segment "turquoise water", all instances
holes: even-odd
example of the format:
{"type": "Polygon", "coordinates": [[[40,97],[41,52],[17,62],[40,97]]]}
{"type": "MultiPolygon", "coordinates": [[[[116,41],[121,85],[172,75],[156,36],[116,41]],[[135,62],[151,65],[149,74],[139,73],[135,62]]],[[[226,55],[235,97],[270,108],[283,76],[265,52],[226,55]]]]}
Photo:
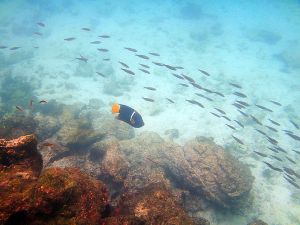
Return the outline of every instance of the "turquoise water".
{"type": "MultiPolygon", "coordinates": [[[[213,224],[242,224],[250,218],[258,217],[270,224],[300,224],[300,206],[299,189],[285,179],[283,174],[272,170],[264,161],[277,168],[289,167],[300,174],[300,143],[297,139],[300,135],[300,5],[299,1],[256,0],[252,1],[144,1],[140,0],[120,1],[2,1],[0,3],[0,59],[1,99],[2,113],[14,109],[16,105],[23,107],[25,103],[10,100],[16,93],[9,93],[9,87],[19,82],[20,87],[25,88],[23,82],[29,82],[28,93],[39,99],[53,100],[67,104],[80,103],[87,103],[92,99],[100,100],[107,108],[106,112],[110,113],[112,103],[117,102],[133,107],[142,115],[145,125],[135,132],[154,131],[164,136],[167,129],[179,129],[179,138],[175,141],[182,143],[197,136],[213,137],[216,143],[229,148],[232,154],[250,166],[255,179],[253,190],[254,208],[243,215],[230,214],[214,210],[201,215],[211,220],[213,224]],[[274,147],[274,141],[287,152],[279,151],[278,156],[282,161],[277,160],[269,156],[275,153],[267,147],[274,147]],[[190,77],[202,87],[198,88],[189,82],[190,77]],[[267,158],[256,154],[255,151],[268,155],[267,158]],[[185,100],[195,100],[196,105],[185,100]],[[241,140],[243,144],[239,143],[233,136],[241,140]],[[151,87],[157,90],[150,90],[143,87],[151,87]],[[240,109],[246,116],[236,109],[245,106],[240,109]]],[[[295,185],[300,185],[299,178],[295,185]]]]}

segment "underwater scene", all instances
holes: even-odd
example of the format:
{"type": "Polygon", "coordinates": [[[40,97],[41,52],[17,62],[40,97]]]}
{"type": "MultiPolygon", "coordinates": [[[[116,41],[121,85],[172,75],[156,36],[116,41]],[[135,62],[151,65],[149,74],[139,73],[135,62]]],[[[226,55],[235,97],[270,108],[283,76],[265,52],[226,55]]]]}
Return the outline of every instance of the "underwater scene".
{"type": "Polygon", "coordinates": [[[300,0],[258,0],[249,1],[153,0],[0,0],[0,224],[151,224],[248,225],[300,225],[300,0]]]}

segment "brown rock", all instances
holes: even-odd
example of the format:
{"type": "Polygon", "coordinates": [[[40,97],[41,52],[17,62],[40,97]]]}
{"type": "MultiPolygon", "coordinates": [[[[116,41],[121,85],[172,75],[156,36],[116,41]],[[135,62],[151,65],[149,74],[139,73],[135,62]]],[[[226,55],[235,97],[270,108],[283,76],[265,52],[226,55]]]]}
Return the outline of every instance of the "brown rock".
{"type": "Polygon", "coordinates": [[[0,138],[0,203],[0,224],[3,224],[12,214],[26,210],[31,208],[31,193],[35,187],[35,183],[42,169],[42,162],[41,155],[37,151],[36,147],[37,141],[35,135],[29,135],[8,141],[0,138]]]}
{"type": "Polygon", "coordinates": [[[165,155],[170,161],[170,163],[166,165],[173,176],[183,183],[190,189],[203,193],[207,199],[220,205],[227,208],[234,207],[238,207],[239,201],[245,197],[252,187],[253,179],[249,168],[244,165],[227,153],[219,146],[215,145],[212,141],[208,139],[199,138],[185,144],[181,152],[175,151],[169,152],[165,151],[165,155]],[[184,158],[181,158],[183,154],[184,158]]]}
{"type": "Polygon", "coordinates": [[[132,215],[145,223],[143,224],[187,224],[195,224],[192,220],[182,209],[174,199],[170,192],[162,185],[151,185],[140,191],[136,193],[128,193],[123,196],[120,204],[118,207],[119,215],[132,215]]]}

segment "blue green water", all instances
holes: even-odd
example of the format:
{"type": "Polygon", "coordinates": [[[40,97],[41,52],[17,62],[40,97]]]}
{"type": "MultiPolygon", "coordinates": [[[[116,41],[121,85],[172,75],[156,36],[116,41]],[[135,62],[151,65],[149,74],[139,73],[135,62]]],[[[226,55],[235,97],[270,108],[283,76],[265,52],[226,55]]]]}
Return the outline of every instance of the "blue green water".
{"type": "MultiPolygon", "coordinates": [[[[140,0],[82,1],[61,0],[49,1],[8,1],[0,0],[0,81],[2,85],[0,106],[3,112],[15,109],[15,106],[26,107],[24,102],[15,100],[17,95],[11,86],[18,85],[38,99],[55,100],[66,104],[79,103],[87,103],[92,99],[101,100],[105,112],[110,113],[111,104],[117,102],[131,106],[143,115],[145,126],[135,132],[154,131],[164,136],[167,129],[178,129],[180,135],[176,141],[182,143],[196,136],[204,136],[213,137],[216,143],[229,148],[236,147],[231,153],[250,166],[256,179],[252,192],[254,199],[254,210],[245,215],[229,215],[213,210],[204,215],[215,224],[240,224],[249,219],[259,217],[271,224],[300,224],[300,207],[299,190],[285,179],[283,174],[270,169],[263,160],[278,168],[289,167],[300,173],[299,159],[300,143],[297,139],[300,135],[300,40],[300,1],[259,0],[251,1],[170,1],[144,1],[140,0]],[[275,153],[267,147],[274,147],[274,140],[278,142],[275,146],[283,148],[287,153],[279,151],[280,162],[269,156],[275,153]],[[252,152],[256,151],[269,155],[265,159],[252,152]],[[250,106],[234,105],[237,101],[247,102],[250,106]],[[202,87],[196,88],[188,78],[192,79],[202,87]],[[242,140],[243,144],[238,143],[231,135],[242,140]],[[187,100],[193,100],[202,105],[193,104],[187,100]],[[271,176],[266,180],[266,170],[271,176]],[[30,86],[26,86],[21,82],[29,82],[30,86]],[[154,91],[143,87],[153,87],[154,91]],[[124,48],[133,48],[136,52],[124,48]],[[262,124],[257,123],[253,117],[262,124]],[[246,115],[242,114],[237,107],[246,115]]],[[[299,178],[295,184],[300,185],[299,178]]]]}

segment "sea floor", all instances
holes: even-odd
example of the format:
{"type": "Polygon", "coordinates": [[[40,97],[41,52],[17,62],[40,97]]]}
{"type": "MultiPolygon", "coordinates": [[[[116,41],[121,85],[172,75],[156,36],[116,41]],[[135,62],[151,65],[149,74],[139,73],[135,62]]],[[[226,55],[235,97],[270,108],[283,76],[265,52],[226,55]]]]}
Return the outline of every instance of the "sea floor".
{"type": "MultiPolygon", "coordinates": [[[[296,1],[242,1],[238,3],[223,1],[217,3],[190,1],[164,1],[163,5],[157,1],[134,1],[79,1],[42,1],[38,3],[31,1],[1,1],[0,6],[0,46],[8,46],[0,49],[0,71],[2,79],[9,77],[30,83],[37,99],[54,100],[68,104],[78,103],[85,104],[94,99],[101,101],[103,107],[99,108],[111,118],[111,105],[116,102],[128,105],[136,109],[143,117],[146,126],[135,130],[137,135],[144,131],[154,131],[167,138],[166,130],[177,129],[180,135],[175,141],[181,144],[197,136],[212,137],[216,143],[223,146],[240,160],[249,165],[255,178],[254,186],[251,192],[253,199],[252,207],[241,214],[210,210],[203,215],[215,224],[243,224],[250,218],[259,218],[270,224],[300,224],[300,206],[299,189],[288,182],[281,173],[273,170],[263,162],[267,162],[278,168],[289,167],[300,173],[299,158],[300,142],[281,130],[287,130],[297,136],[300,136],[300,118],[298,114],[300,107],[300,49],[299,45],[300,21],[300,4],[296,1]],[[287,151],[276,154],[282,161],[269,157],[275,153],[267,149],[273,145],[257,129],[264,132],[287,151]],[[237,101],[247,102],[250,106],[241,109],[247,116],[238,111],[233,104],[237,101]],[[203,88],[195,88],[188,79],[192,79],[203,88]],[[185,74],[187,78],[180,79],[171,74],[185,74]],[[194,100],[203,105],[192,104],[185,100],[194,100]],[[168,64],[172,69],[154,63],[168,64]],[[136,49],[137,53],[124,48],[126,47],[136,49]],[[153,99],[155,102],[147,101],[142,97],[153,99]],[[133,71],[133,76],[122,69],[133,71]],[[254,150],[268,156],[257,155],[254,150]],[[257,119],[262,125],[256,122],[250,115],[257,119]],[[237,142],[234,137],[242,141],[242,144],[237,142]],[[143,87],[153,87],[154,91],[143,87]],[[256,106],[264,106],[271,111],[256,106]],[[19,49],[9,50],[14,47],[20,47],[19,49]],[[271,120],[281,125],[274,124],[271,120]]],[[[9,100],[1,98],[1,105],[5,104],[9,100]]]]}

